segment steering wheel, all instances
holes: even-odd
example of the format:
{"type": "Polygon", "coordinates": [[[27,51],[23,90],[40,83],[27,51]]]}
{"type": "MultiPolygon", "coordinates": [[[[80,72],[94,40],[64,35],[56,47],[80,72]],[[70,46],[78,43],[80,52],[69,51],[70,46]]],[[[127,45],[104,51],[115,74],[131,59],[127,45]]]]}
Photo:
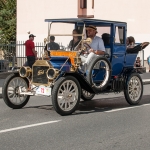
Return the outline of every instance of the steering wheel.
{"type": "Polygon", "coordinates": [[[92,39],[90,38],[88,38],[82,41],[83,43],[84,48],[82,49],[79,55],[81,55],[81,53],[85,51],[87,49],[91,49],[90,43],[91,45],[92,39]]]}
{"type": "Polygon", "coordinates": [[[83,45],[87,48],[91,49],[91,46],[87,43],[83,43],[83,45]]]}
{"type": "Polygon", "coordinates": [[[84,53],[88,54],[88,52],[86,52],[87,47],[89,50],[91,48],[89,44],[85,43],[83,43],[84,48],[79,51],[79,55],[84,54],[84,53]]]}

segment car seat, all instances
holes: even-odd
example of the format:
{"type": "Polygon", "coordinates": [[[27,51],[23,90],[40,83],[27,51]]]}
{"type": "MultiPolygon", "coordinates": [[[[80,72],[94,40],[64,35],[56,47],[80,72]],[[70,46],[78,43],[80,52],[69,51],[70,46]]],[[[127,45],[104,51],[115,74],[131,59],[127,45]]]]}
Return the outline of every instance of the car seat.
{"type": "Polygon", "coordinates": [[[110,45],[110,34],[106,33],[104,33],[103,32],[102,37],[104,44],[104,46],[109,45],[110,45]]]}
{"type": "Polygon", "coordinates": [[[104,41],[105,51],[106,53],[103,55],[108,58],[111,56],[111,51],[110,47],[107,46],[110,46],[110,34],[106,33],[103,33],[102,35],[103,43],[104,41]]]}

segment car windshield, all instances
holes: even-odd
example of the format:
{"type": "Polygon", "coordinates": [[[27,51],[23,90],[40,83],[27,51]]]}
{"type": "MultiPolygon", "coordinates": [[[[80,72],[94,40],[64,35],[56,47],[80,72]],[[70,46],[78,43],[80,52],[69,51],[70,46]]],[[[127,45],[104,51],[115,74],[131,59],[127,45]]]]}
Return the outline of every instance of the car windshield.
{"type": "MultiPolygon", "coordinates": [[[[71,41],[72,39],[73,41],[73,37],[72,34],[82,34],[83,28],[82,26],[82,28],[80,27],[79,26],[77,31],[74,31],[75,27],[75,24],[67,23],[52,23],[50,29],[50,36],[54,36],[55,38],[55,42],[59,44],[60,45],[60,49],[62,49],[66,50],[68,48],[71,41]]],[[[77,39],[81,40],[82,37],[80,36],[76,36],[77,39]]]]}

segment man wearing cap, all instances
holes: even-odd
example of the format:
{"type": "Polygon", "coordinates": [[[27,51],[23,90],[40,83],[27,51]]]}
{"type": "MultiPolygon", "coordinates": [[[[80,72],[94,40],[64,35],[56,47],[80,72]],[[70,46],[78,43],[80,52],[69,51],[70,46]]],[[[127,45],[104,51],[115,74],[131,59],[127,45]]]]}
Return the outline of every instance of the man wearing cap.
{"type": "Polygon", "coordinates": [[[87,66],[88,66],[90,62],[91,62],[93,58],[97,57],[99,55],[104,55],[105,53],[105,49],[103,41],[100,37],[96,36],[97,30],[98,29],[94,26],[92,25],[88,25],[90,26],[86,27],[87,33],[88,38],[91,38],[92,39],[92,43],[90,45],[91,48],[88,50],[88,54],[89,53],[87,57],[81,56],[81,58],[82,62],[87,64],[87,66]]]}
{"type": "Polygon", "coordinates": [[[37,56],[35,49],[35,46],[33,40],[34,42],[34,39],[35,35],[31,34],[29,36],[29,41],[28,39],[25,43],[26,51],[27,60],[29,67],[33,68],[32,67],[32,66],[34,63],[37,56]]]}

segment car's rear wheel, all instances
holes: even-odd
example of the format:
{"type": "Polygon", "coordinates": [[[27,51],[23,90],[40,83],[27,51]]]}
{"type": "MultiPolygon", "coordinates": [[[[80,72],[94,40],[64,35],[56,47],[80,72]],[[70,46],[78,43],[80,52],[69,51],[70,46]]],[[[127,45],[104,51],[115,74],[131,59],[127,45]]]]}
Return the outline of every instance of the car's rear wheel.
{"type": "Polygon", "coordinates": [[[82,89],[81,93],[81,97],[84,101],[88,101],[92,100],[95,95],[94,93],[90,93],[87,91],[83,89],[82,89]]]}
{"type": "Polygon", "coordinates": [[[127,102],[131,105],[135,105],[139,103],[142,97],[143,93],[143,83],[141,78],[139,74],[137,73],[132,73],[127,79],[127,81],[125,85],[125,87],[124,94],[127,102]]]}
{"type": "Polygon", "coordinates": [[[57,113],[59,113],[61,115],[69,115],[73,113],[76,109],[78,106],[80,100],[81,94],[81,90],[80,85],[77,79],[71,76],[67,76],[63,77],[60,77],[56,82],[53,88],[52,93],[52,100],[53,106],[57,113]]]}
{"type": "Polygon", "coordinates": [[[25,79],[15,75],[16,74],[12,74],[8,76],[5,80],[2,91],[2,94],[4,101],[10,108],[17,109],[21,108],[25,106],[29,100],[30,96],[26,95],[21,95],[19,92],[19,87],[21,87],[27,89],[28,87],[28,83],[25,79]]]}

